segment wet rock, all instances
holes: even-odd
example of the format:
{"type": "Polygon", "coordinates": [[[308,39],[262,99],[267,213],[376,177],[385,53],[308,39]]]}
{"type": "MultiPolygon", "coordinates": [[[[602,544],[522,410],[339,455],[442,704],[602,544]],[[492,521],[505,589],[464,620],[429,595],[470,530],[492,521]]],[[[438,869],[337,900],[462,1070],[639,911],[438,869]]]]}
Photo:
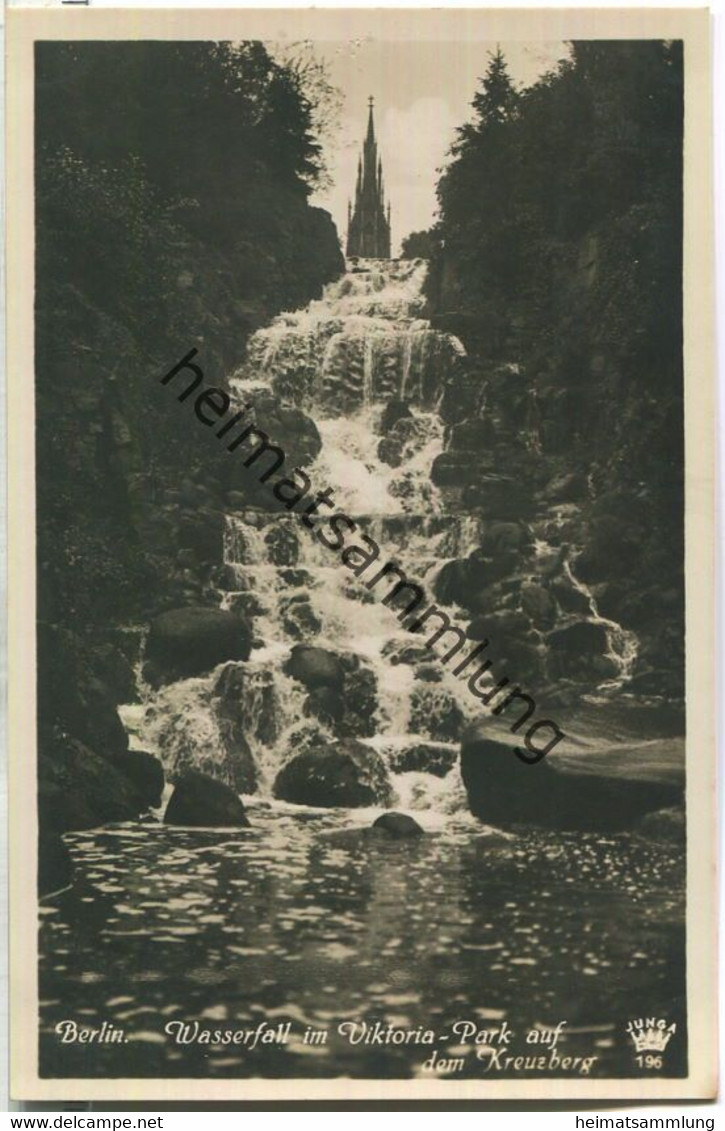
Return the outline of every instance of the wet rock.
{"type": "Polygon", "coordinates": [[[41,827],[54,829],[59,832],[92,828],[103,824],[137,819],[147,806],[135,783],[122,769],[126,754],[112,760],[101,756],[81,742],[56,729],[50,731],[43,728],[39,736],[38,785],[39,820],[41,827]]]}
{"type": "Polygon", "coordinates": [[[313,610],[308,594],[295,594],[280,601],[280,612],[285,630],[292,639],[303,639],[319,634],[321,627],[321,622],[313,610]]]}
{"type": "Polygon", "coordinates": [[[611,679],[617,677],[620,673],[620,666],[612,656],[607,655],[591,657],[590,665],[591,669],[594,674],[602,679],[611,679]]]}
{"type": "MultiPolygon", "coordinates": [[[[38,718],[45,724],[57,723],[62,730],[106,757],[121,755],[128,749],[128,738],[117,711],[117,690],[97,673],[107,674],[109,659],[107,648],[103,645],[98,659],[94,645],[65,630],[41,622],[38,626],[38,718]]],[[[121,690],[130,691],[127,684],[121,690]]]]}
{"type": "Polygon", "coordinates": [[[549,628],[555,623],[557,612],[556,603],[550,591],[542,585],[534,583],[526,583],[521,586],[521,602],[523,610],[535,625],[540,628],[549,628]]]}
{"type": "Polygon", "coordinates": [[[249,823],[242,802],[236,793],[227,785],[205,774],[195,771],[187,771],[177,781],[164,816],[164,823],[192,827],[248,827],[249,823]]]}
{"type": "Polygon", "coordinates": [[[627,690],[633,694],[651,696],[670,696],[674,698],[682,697],[684,690],[683,682],[681,674],[665,672],[658,669],[651,668],[637,671],[627,684],[627,690]]]}
{"type": "Polygon", "coordinates": [[[472,369],[464,370],[459,375],[455,383],[448,381],[444,390],[443,395],[438,407],[439,414],[444,422],[448,424],[462,423],[476,414],[480,404],[482,393],[482,379],[479,373],[472,369]]]}
{"type": "Polygon", "coordinates": [[[277,708],[272,673],[267,671],[248,671],[243,664],[230,663],[224,667],[214,687],[211,700],[223,749],[221,761],[216,752],[210,749],[207,757],[191,750],[187,768],[197,768],[226,783],[239,793],[253,793],[257,785],[257,767],[248,742],[248,733],[254,731],[258,739],[269,746],[277,739],[277,708]]]}
{"type": "Polygon", "coordinates": [[[397,424],[399,420],[412,417],[412,413],[409,406],[405,401],[396,398],[387,402],[382,413],[379,425],[379,431],[384,436],[397,424]]]}
{"type": "Polygon", "coordinates": [[[245,490],[237,489],[228,490],[226,497],[229,508],[233,511],[244,511],[249,505],[249,496],[245,490]]]}
{"type": "Polygon", "coordinates": [[[377,818],[373,824],[372,828],[385,833],[394,839],[405,839],[417,837],[423,835],[423,828],[409,815],[397,812],[388,812],[377,818]]]}
{"type": "Polygon", "coordinates": [[[437,684],[417,684],[412,689],[410,703],[410,729],[412,733],[426,735],[435,740],[454,740],[460,737],[463,726],[464,716],[453,695],[437,684]]]}
{"type": "Polygon", "coordinates": [[[423,664],[417,667],[415,674],[415,679],[428,683],[439,683],[442,679],[442,672],[440,668],[430,664],[423,664]]]}
{"type": "Polygon", "coordinates": [[[635,831],[645,839],[663,842],[683,843],[686,837],[686,816],[684,807],[674,807],[666,809],[662,809],[648,814],[640,820],[635,831]]]}
{"type": "Polygon", "coordinates": [[[481,583],[477,582],[470,562],[465,560],[454,560],[444,564],[437,576],[434,587],[437,599],[446,605],[458,604],[465,608],[475,588],[481,588],[481,583]]]}
{"type": "Polygon", "coordinates": [[[456,423],[451,426],[448,446],[451,451],[459,452],[467,452],[469,456],[469,470],[468,483],[472,478],[471,469],[481,466],[481,459],[485,458],[484,454],[496,440],[496,431],[489,418],[473,418],[456,423]],[[471,463],[470,453],[475,453],[475,461],[471,463]]]}
{"type": "Polygon", "coordinates": [[[481,541],[481,550],[487,556],[494,557],[500,554],[505,554],[511,556],[518,555],[527,550],[531,543],[531,536],[526,526],[516,522],[494,521],[485,525],[481,541]]]}
{"type": "Polygon", "coordinates": [[[203,674],[226,660],[247,660],[251,650],[251,632],[248,622],[229,611],[198,606],[169,610],[151,621],[145,656],[151,667],[151,674],[159,684],[203,674]]]}
{"type": "Polygon", "coordinates": [[[138,694],[135,675],[132,665],[120,649],[110,644],[96,646],[92,653],[92,661],[100,679],[114,703],[130,703],[138,700],[138,694]]]}
{"type": "Polygon", "coordinates": [[[304,586],[311,587],[315,581],[313,575],[309,570],[298,568],[288,568],[280,571],[280,578],[285,584],[291,588],[298,588],[304,586]]]}
{"type": "Polygon", "coordinates": [[[296,566],[299,553],[297,534],[287,522],[274,524],[266,534],[265,541],[268,551],[268,559],[270,564],[282,566],[296,566]]]}
{"type": "Polygon", "coordinates": [[[128,736],[118,713],[114,696],[102,681],[89,677],[83,685],[77,688],[77,700],[83,718],[75,720],[75,733],[85,742],[105,757],[122,756],[128,748],[128,736]]]}
{"type": "Polygon", "coordinates": [[[277,434],[283,445],[287,458],[287,467],[302,466],[312,463],[319,453],[322,446],[321,438],[314,420],[299,409],[290,405],[278,407],[275,420],[279,422],[277,434]]]}
{"type": "Polygon", "coordinates": [[[602,497],[592,509],[589,519],[587,536],[582,550],[576,558],[574,565],[576,575],[588,583],[639,575],[642,544],[642,530],[627,511],[621,500],[614,501],[607,497],[602,497]]]}
{"type": "Polygon", "coordinates": [[[73,869],[71,855],[65,843],[59,834],[40,827],[38,839],[38,896],[42,897],[59,891],[69,886],[73,879],[73,869]]]}
{"type": "Polygon", "coordinates": [[[527,754],[524,743],[513,735],[503,735],[493,730],[489,721],[485,720],[469,728],[463,738],[461,753],[461,773],[471,812],[483,822],[498,825],[524,824],[552,829],[597,831],[632,829],[647,813],[674,805],[682,800],[682,786],[663,772],[638,765],[636,750],[626,760],[621,757],[619,744],[610,751],[604,749],[595,759],[586,753],[570,755],[566,760],[554,754],[535,764],[526,764],[514,753],[517,745],[527,754]]]}
{"type": "Polygon", "coordinates": [[[492,641],[501,642],[505,639],[516,636],[521,637],[529,631],[530,625],[528,617],[523,613],[514,609],[501,609],[500,611],[494,612],[485,617],[476,617],[470,622],[468,634],[471,639],[480,640],[488,636],[492,641]]]}
{"type": "Polygon", "coordinates": [[[250,621],[255,617],[262,615],[264,611],[263,607],[256,594],[250,591],[241,591],[228,594],[226,599],[227,609],[237,616],[250,621]]]}
{"type": "Polygon", "coordinates": [[[345,706],[341,695],[331,687],[324,686],[313,689],[305,700],[304,711],[305,715],[315,717],[333,729],[342,720],[345,710],[345,706]]]}
{"type": "Polygon", "coordinates": [[[591,603],[586,594],[579,589],[575,588],[566,577],[552,579],[550,585],[561,610],[565,613],[580,616],[587,616],[591,611],[591,603]]]}
{"type": "Polygon", "coordinates": [[[587,485],[586,476],[581,472],[565,472],[554,477],[547,486],[544,492],[545,497],[552,502],[566,502],[577,501],[585,497],[587,493],[587,485]]]}
{"type": "Polygon", "coordinates": [[[487,554],[483,549],[478,548],[470,554],[468,560],[473,588],[479,589],[485,585],[508,578],[515,573],[520,564],[520,555],[513,553],[506,553],[502,552],[492,555],[487,554]]]}
{"type": "Polygon", "coordinates": [[[293,756],[280,771],[274,785],[274,795],[284,801],[318,807],[358,807],[389,803],[392,795],[391,786],[383,760],[375,751],[352,739],[345,739],[329,744],[318,738],[317,744],[293,756]]]}
{"type": "Polygon", "coordinates": [[[318,647],[299,644],[293,647],[289,658],[284,667],[285,672],[301,682],[309,689],[326,686],[340,690],[344,682],[344,670],[339,658],[335,653],[318,647]]]}
{"type": "Polygon", "coordinates": [[[513,515],[519,516],[529,514],[532,509],[531,492],[522,484],[511,477],[490,474],[481,476],[473,483],[466,487],[462,499],[464,507],[468,507],[485,517],[491,517],[507,519],[513,515]]]}
{"type": "Polygon", "coordinates": [[[198,560],[204,562],[217,562],[223,557],[224,516],[221,511],[203,510],[182,516],[178,525],[178,534],[179,544],[182,548],[192,551],[198,560]]]}
{"type": "Polygon", "coordinates": [[[437,456],[433,463],[431,470],[431,480],[437,487],[464,487],[470,484],[475,471],[475,465],[472,465],[471,454],[467,452],[451,451],[446,451],[437,456]]]}
{"type": "Polygon", "coordinates": [[[415,772],[424,772],[440,778],[445,777],[450,771],[458,760],[458,751],[455,747],[439,745],[428,743],[420,743],[393,751],[390,758],[391,767],[396,773],[415,772]]]}
{"type": "Polygon", "coordinates": [[[135,786],[144,805],[150,808],[158,808],[161,804],[165,780],[163,767],[159,759],[146,751],[136,750],[128,750],[119,764],[125,774],[135,786]]]}
{"type": "Polygon", "coordinates": [[[473,613],[488,616],[504,609],[517,608],[519,604],[519,597],[521,582],[515,578],[499,580],[479,588],[474,588],[471,592],[467,602],[467,608],[473,613]]]}
{"type": "MultiPolygon", "coordinates": [[[[249,496],[256,481],[274,509],[279,510],[279,503],[275,501],[269,484],[259,483],[261,477],[277,464],[280,476],[298,466],[305,466],[314,460],[321,449],[321,439],[315,422],[301,410],[291,405],[283,405],[275,394],[261,389],[254,399],[254,412],[259,431],[252,432],[229,456],[227,471],[227,489],[240,491],[249,496]]],[[[242,434],[235,432],[229,435],[236,437],[242,434]]]]}
{"type": "Polygon", "coordinates": [[[400,467],[405,460],[409,459],[425,445],[429,435],[427,427],[423,420],[411,416],[400,419],[387,435],[382,438],[378,446],[378,458],[390,466],[395,468],[400,467]]]}
{"type": "Polygon", "coordinates": [[[604,624],[587,621],[582,621],[550,633],[547,638],[548,646],[554,650],[565,653],[575,661],[587,660],[595,655],[603,655],[607,650],[607,628],[604,624]]]}
{"type": "MultiPolygon", "coordinates": [[[[431,650],[426,646],[409,645],[401,648],[398,640],[393,640],[383,647],[382,653],[394,667],[399,664],[415,665],[426,662],[431,661],[431,650]]],[[[419,631],[422,635],[425,631],[425,626],[419,631]]]]}

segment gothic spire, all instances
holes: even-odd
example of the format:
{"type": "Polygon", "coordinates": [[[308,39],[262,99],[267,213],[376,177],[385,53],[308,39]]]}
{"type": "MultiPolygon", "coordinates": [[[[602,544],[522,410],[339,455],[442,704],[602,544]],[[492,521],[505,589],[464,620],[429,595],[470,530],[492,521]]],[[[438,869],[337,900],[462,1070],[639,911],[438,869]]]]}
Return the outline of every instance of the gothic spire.
{"type": "Polygon", "coordinates": [[[366,142],[374,144],[375,142],[374,124],[373,111],[374,101],[373,96],[370,96],[368,101],[369,109],[367,133],[366,142]]]}
{"type": "Polygon", "coordinates": [[[389,204],[386,218],[383,178],[382,160],[378,153],[375,131],[373,106],[375,101],[370,95],[367,130],[358,164],[354,211],[348,220],[347,255],[351,257],[378,258],[390,258],[389,204]]]}

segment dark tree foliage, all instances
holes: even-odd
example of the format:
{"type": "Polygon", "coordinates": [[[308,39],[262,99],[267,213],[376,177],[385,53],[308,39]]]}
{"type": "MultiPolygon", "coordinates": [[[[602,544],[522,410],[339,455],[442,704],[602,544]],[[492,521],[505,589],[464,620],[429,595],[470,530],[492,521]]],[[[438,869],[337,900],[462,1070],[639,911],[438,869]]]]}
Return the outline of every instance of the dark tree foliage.
{"type": "Polygon", "coordinates": [[[438,246],[435,231],[413,231],[401,241],[401,258],[408,259],[424,258],[431,260],[438,246]]]}
{"type": "MultiPolygon", "coordinates": [[[[587,469],[599,509],[607,498],[636,545],[633,579],[655,586],[671,600],[666,610],[653,593],[651,617],[677,617],[681,611],[683,448],[682,405],[682,182],[683,64],[681,43],[656,41],[572,42],[568,58],[528,89],[515,90],[500,51],[492,56],[473,102],[474,120],[462,127],[438,186],[440,250],[435,253],[428,285],[432,307],[441,315],[456,315],[467,329],[469,350],[486,364],[518,362],[529,388],[542,458],[587,469]]],[[[605,539],[590,548],[591,576],[600,580],[617,555],[617,547],[605,539]]]]}
{"type": "Polygon", "coordinates": [[[37,474],[41,614],[47,619],[74,619],[77,625],[136,614],[140,601],[160,592],[174,538],[171,498],[190,473],[213,487],[215,472],[209,438],[190,425],[153,378],[196,346],[208,383],[221,384],[242,360],[248,334],[283,309],[303,305],[344,267],[330,216],[310,206],[307,199],[325,169],[313,125],[326,89],[320,82],[307,90],[304,70],[275,63],[261,43],[161,42],[40,42],[36,49],[36,412],[39,456],[37,474]]]}

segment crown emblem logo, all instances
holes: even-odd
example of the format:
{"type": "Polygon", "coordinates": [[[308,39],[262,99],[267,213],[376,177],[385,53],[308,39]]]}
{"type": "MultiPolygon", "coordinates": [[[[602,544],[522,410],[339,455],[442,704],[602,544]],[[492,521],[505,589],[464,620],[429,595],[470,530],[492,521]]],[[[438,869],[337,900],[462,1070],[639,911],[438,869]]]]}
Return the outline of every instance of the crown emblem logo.
{"type": "Polygon", "coordinates": [[[676,1023],[668,1024],[666,1019],[645,1018],[641,1019],[630,1020],[627,1026],[627,1030],[633,1041],[637,1052],[663,1052],[676,1030],[676,1023]]]}

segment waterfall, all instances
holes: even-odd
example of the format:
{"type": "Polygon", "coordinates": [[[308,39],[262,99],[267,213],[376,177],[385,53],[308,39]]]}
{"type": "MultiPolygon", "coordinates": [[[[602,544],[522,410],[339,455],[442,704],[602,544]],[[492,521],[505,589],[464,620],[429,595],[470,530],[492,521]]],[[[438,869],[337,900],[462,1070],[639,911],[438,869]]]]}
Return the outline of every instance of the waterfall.
{"type": "MultiPolygon", "coordinates": [[[[400,804],[410,807],[456,808],[462,801],[457,769],[443,777],[409,768],[429,749],[453,766],[463,717],[473,709],[447,672],[428,674],[435,682],[421,682],[412,663],[396,662],[413,639],[388,609],[304,529],[297,515],[250,509],[227,513],[224,543],[225,588],[219,598],[222,607],[252,614],[256,643],[248,663],[223,665],[207,676],[180,681],[154,693],[144,688],[145,705],[127,714],[137,741],[158,754],[171,776],[192,765],[235,782],[239,792],[270,796],[276,772],[310,729],[333,739],[324,722],[304,715],[305,689],[283,671],[293,645],[302,642],[327,649],[357,665],[354,683],[371,708],[359,714],[364,729],[353,736],[376,749],[388,762],[400,804]]],[[[248,402],[264,391],[308,411],[317,421],[323,448],[309,471],[312,481],[333,488],[337,508],[344,511],[422,586],[429,582],[443,561],[468,553],[476,546],[479,523],[469,515],[445,513],[429,472],[434,459],[443,450],[443,425],[434,408],[447,368],[464,353],[460,341],[432,329],[421,316],[426,264],[415,262],[376,262],[349,272],[303,311],[282,314],[249,340],[246,363],[230,382],[236,396],[248,402]],[[409,414],[396,458],[380,459],[381,418],[386,402],[404,399],[409,414]]]]}
{"type": "MultiPolygon", "coordinates": [[[[222,665],[207,676],[181,681],[154,693],[146,687],[144,708],[133,712],[134,739],[160,756],[170,776],[192,765],[225,778],[242,793],[271,797],[276,773],[312,736],[327,742],[340,737],[329,715],[311,711],[305,688],[285,671],[294,644],[315,645],[332,653],[345,668],[344,734],[373,748],[385,759],[401,807],[449,811],[463,806],[463,793],[456,760],[461,733],[468,720],[480,716],[481,708],[462,683],[402,626],[394,614],[324,547],[294,514],[250,507],[226,514],[222,607],[251,616],[256,640],[249,662],[222,665]]],[[[431,467],[444,448],[444,425],[436,409],[444,388],[466,351],[456,337],[434,330],[422,316],[425,262],[360,262],[304,310],[283,314],[250,338],[245,365],[231,378],[232,389],[241,402],[267,397],[308,412],[316,421],[322,442],[318,457],[307,469],[313,484],[334,490],[335,509],[353,518],[359,532],[375,540],[386,560],[395,562],[432,597],[436,575],[448,561],[464,558],[481,546],[482,520],[445,505],[431,478],[431,467]],[[399,417],[391,427],[386,405],[399,417]]],[[[610,658],[618,674],[604,686],[617,688],[629,677],[637,639],[599,615],[594,598],[565,564],[569,584],[586,598],[586,620],[606,627],[610,658]]],[[[463,628],[461,618],[450,608],[451,618],[463,628]]]]}

